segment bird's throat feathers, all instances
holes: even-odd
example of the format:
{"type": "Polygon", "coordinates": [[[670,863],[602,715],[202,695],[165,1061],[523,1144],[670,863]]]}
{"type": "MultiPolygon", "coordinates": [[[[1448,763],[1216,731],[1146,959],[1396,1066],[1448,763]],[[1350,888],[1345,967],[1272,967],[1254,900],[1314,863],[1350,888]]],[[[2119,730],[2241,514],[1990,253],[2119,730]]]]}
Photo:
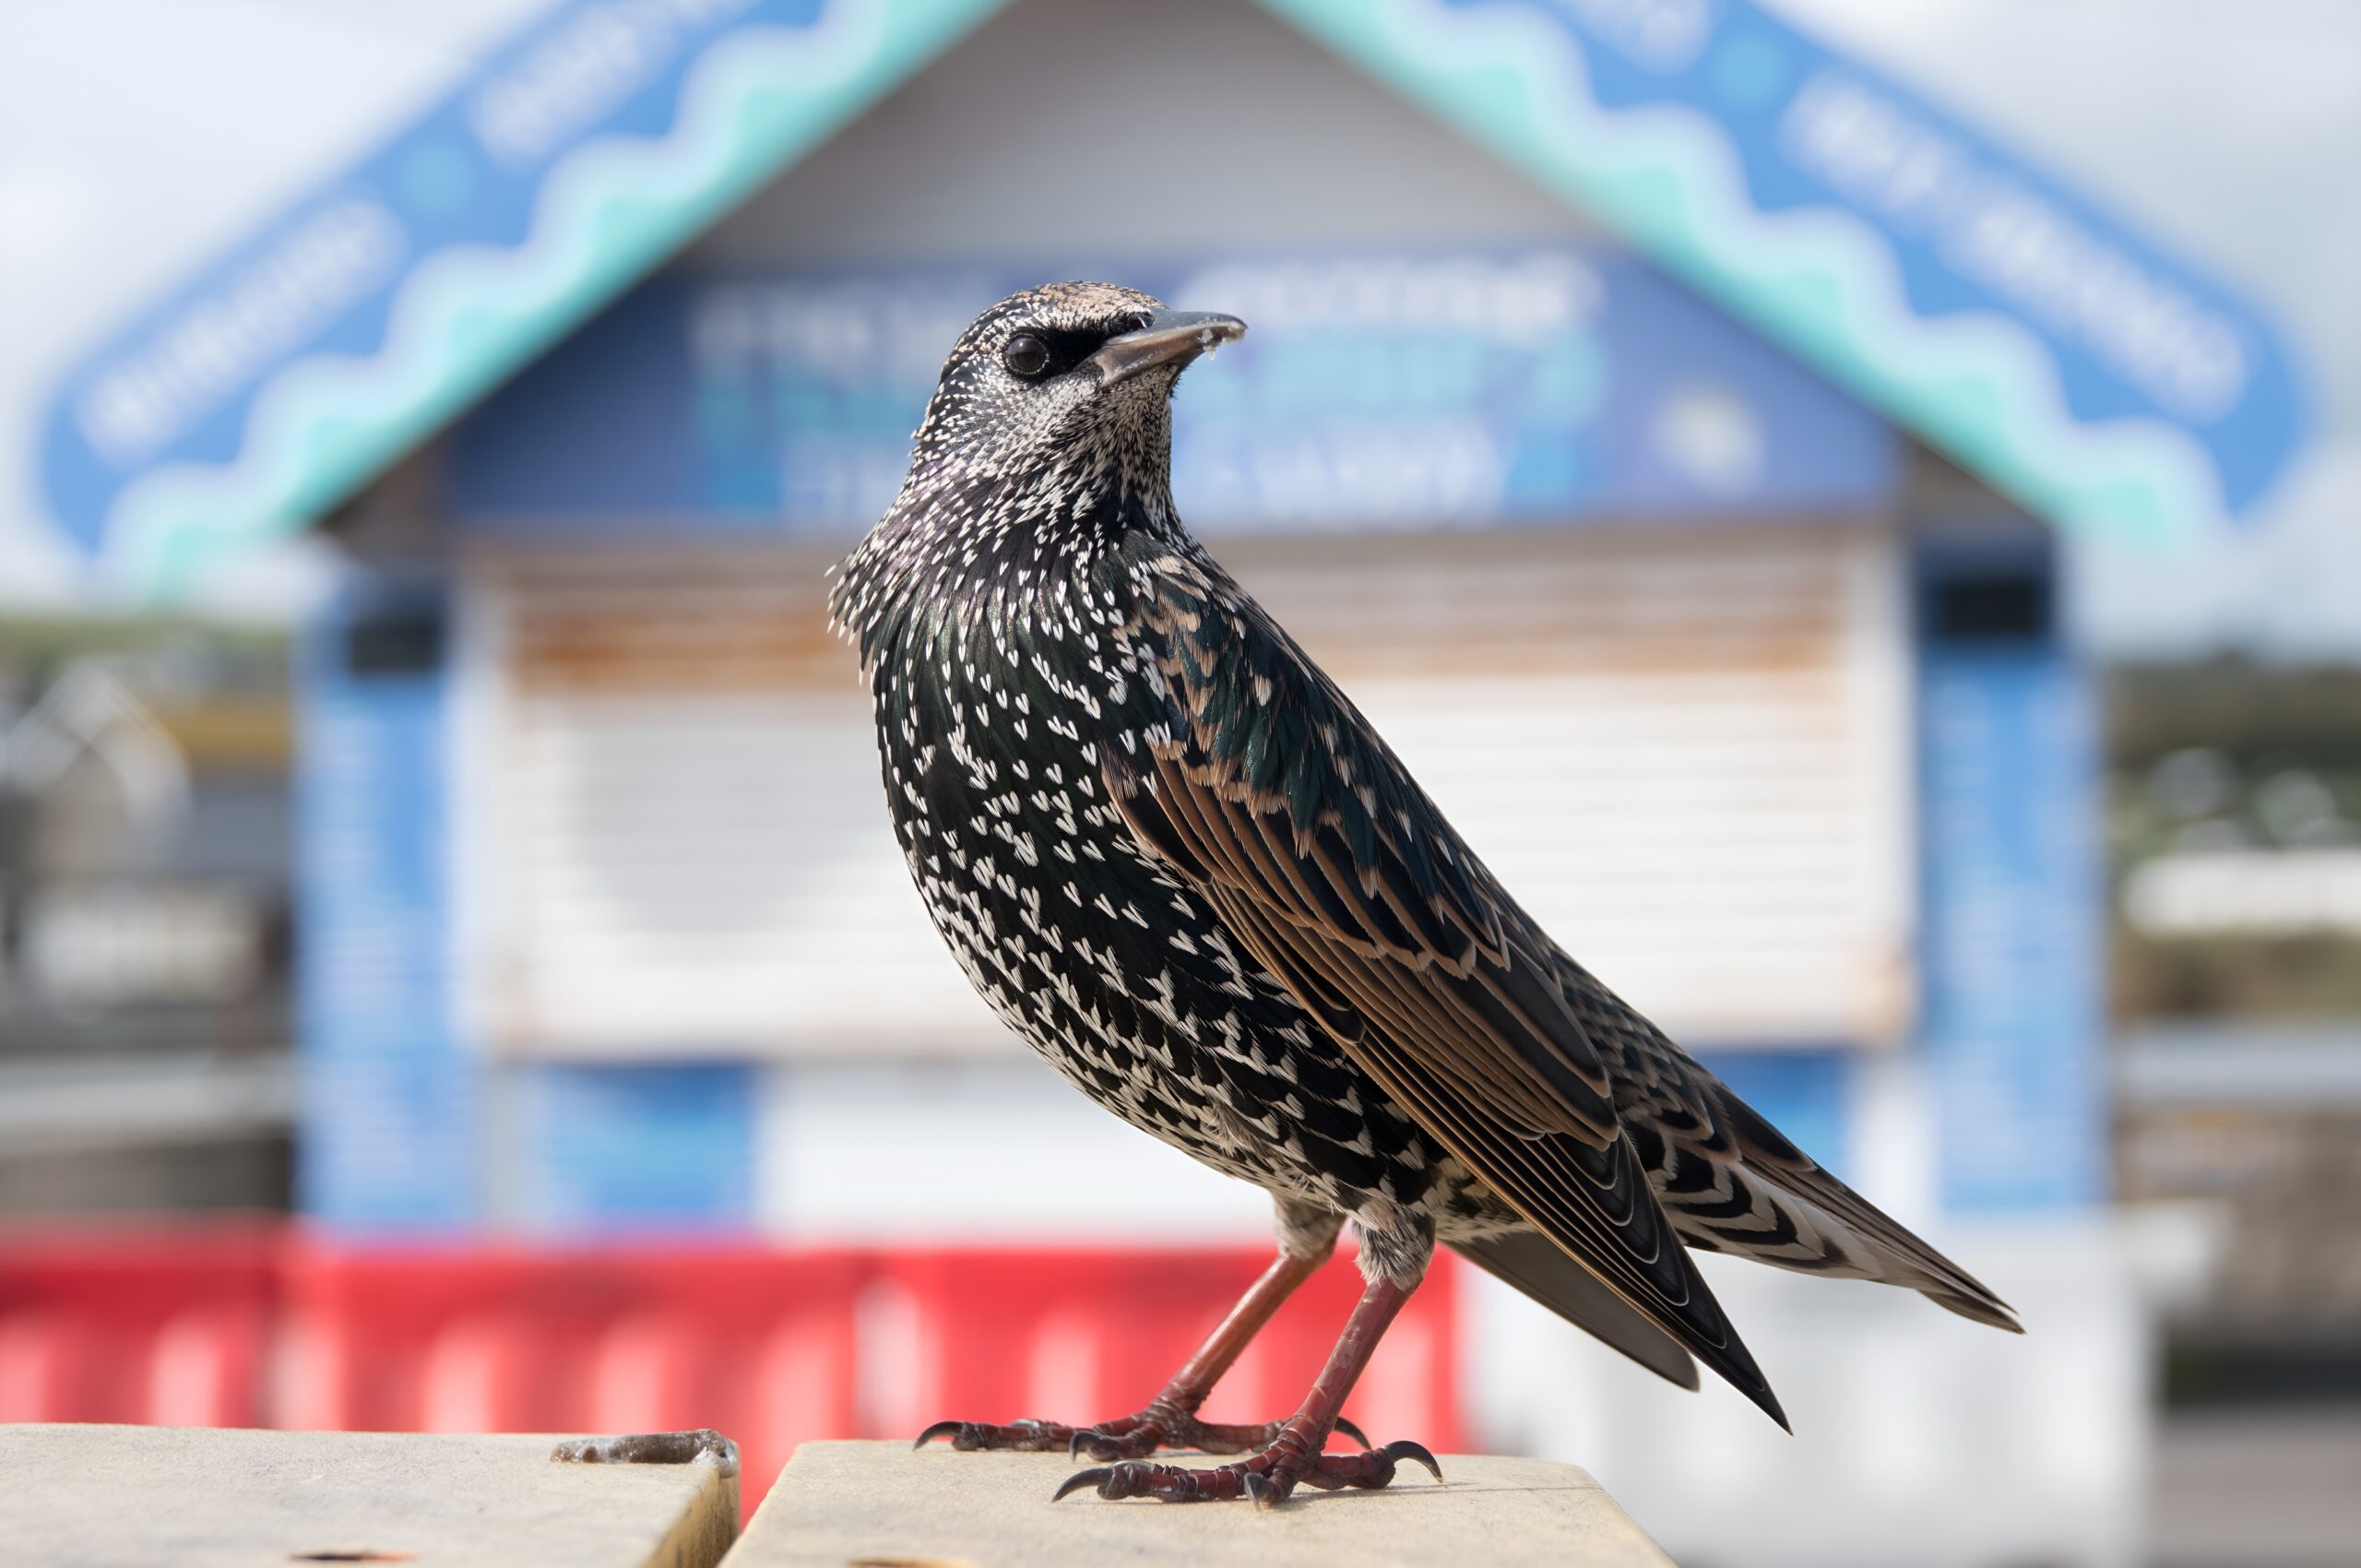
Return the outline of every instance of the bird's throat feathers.
{"type": "Polygon", "coordinates": [[[858,643],[865,669],[913,635],[930,640],[944,633],[1021,635],[1029,617],[1072,614],[1078,595],[1093,595],[1096,570],[1113,554],[1157,556],[1188,542],[1174,510],[1169,479],[1169,431],[1158,431],[1156,446],[1144,451],[1123,441],[1077,442],[1050,461],[1006,469],[941,460],[921,450],[893,507],[842,565],[829,601],[834,629],[858,643]]]}

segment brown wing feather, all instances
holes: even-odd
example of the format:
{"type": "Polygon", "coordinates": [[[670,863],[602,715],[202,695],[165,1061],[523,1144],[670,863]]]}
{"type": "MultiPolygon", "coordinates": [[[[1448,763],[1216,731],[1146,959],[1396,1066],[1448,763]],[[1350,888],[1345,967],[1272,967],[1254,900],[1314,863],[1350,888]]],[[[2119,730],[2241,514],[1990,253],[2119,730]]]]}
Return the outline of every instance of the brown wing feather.
{"type": "Polygon", "coordinates": [[[1205,562],[1172,558],[1161,564],[1165,594],[1144,630],[1166,640],[1172,724],[1130,762],[1107,758],[1109,794],[1143,845],[1198,888],[1239,941],[1287,986],[1365,1072],[1506,1203],[1627,1303],[1786,1424],[1774,1397],[1667,1222],[1619,1119],[1608,1069],[1559,989],[1549,942],[1500,890],[1349,703],[1263,612],[1205,562]]]}

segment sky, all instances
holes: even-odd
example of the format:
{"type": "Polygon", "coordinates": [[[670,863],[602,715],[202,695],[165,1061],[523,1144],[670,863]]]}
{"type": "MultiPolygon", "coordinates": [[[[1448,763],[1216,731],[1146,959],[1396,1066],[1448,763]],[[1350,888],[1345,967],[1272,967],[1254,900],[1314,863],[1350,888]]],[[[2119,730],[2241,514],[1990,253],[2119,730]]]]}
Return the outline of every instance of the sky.
{"type": "MultiPolygon", "coordinates": [[[[2241,530],[2172,552],[2083,543],[2076,549],[2077,617],[2093,644],[2111,654],[2176,655],[2232,647],[2275,657],[2361,659],[2361,24],[2350,0],[1785,0],[1777,8],[1947,101],[2266,305],[2306,362],[2314,407],[2315,443],[2241,530]]],[[[49,386],[81,349],[201,261],[410,117],[485,46],[534,15],[542,0],[0,0],[0,612],[90,606],[93,590],[41,513],[31,454],[49,386]]],[[[291,614],[322,581],[323,547],[300,542],[218,576],[199,592],[205,608],[266,617],[291,614]]]]}

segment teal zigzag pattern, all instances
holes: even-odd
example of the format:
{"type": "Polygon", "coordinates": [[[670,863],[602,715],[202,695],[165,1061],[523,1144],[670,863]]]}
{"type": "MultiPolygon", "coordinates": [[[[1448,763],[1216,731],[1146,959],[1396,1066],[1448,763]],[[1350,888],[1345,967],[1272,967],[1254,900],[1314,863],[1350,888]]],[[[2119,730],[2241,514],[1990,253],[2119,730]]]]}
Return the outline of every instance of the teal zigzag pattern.
{"type": "Polygon", "coordinates": [[[1654,257],[1816,363],[1870,402],[2058,524],[2155,538],[2221,516],[2220,482],[2206,453],[2189,434],[2161,421],[2080,422],[2066,409],[2054,363],[2037,336],[2012,318],[1984,313],[1928,321],[1908,305],[1893,255],[1867,221],[1835,209],[1767,215],[1752,206],[1728,135],[1705,114],[1675,105],[1608,111],[1595,101],[1581,49],[1546,18],[1505,8],[1450,12],[1426,0],[1264,0],[1265,4],[1608,221],[1654,257]]]}
{"type": "Polygon", "coordinates": [[[169,595],[221,553],[297,529],[442,423],[912,71],[1003,0],[838,0],[810,30],[753,27],[723,36],[689,67],[674,127],[659,140],[614,137],[590,141],[565,154],[543,183],[525,243],[514,248],[453,247],[427,255],[398,286],[383,347],[368,358],[303,357],[278,371],[254,401],[238,458],[229,466],[176,465],[142,476],[118,500],[110,522],[106,569],[148,595],[169,595]]]}
{"type": "MultiPolygon", "coordinates": [[[[2157,533],[2220,514],[2219,487],[2207,457],[2186,434],[2158,421],[2085,425],[2066,410],[2047,352],[2031,331],[1999,315],[1926,321],[1907,306],[1892,256],[1868,224],[1842,212],[1766,215],[1752,208],[1725,132],[1703,114],[1677,107],[1609,112],[1594,101],[1580,50],[1546,19],[1505,9],[1450,13],[1426,0],[1263,0],[1623,232],[1635,244],[2021,499],[2062,524],[2157,533]]],[[[527,241],[512,250],[458,246],[426,257],[400,285],[384,347],[367,359],[305,357],[281,369],[256,398],[234,464],[171,466],[139,479],[119,500],[110,527],[109,567],[151,591],[168,592],[219,553],[301,526],[585,316],[1001,4],[1003,0],[842,0],[813,30],[751,29],[724,37],[691,67],[675,128],[659,141],[609,138],[574,148],[545,181],[527,241]]]]}

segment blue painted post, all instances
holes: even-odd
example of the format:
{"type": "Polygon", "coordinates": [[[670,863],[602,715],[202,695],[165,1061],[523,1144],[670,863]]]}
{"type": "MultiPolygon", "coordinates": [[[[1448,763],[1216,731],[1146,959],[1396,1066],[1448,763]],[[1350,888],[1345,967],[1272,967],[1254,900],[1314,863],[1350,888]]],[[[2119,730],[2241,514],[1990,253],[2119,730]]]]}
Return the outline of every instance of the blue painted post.
{"type": "Polygon", "coordinates": [[[1928,541],[1918,560],[1923,1007],[1921,1039],[1935,1103],[1940,1184],[1945,1208],[1964,1215],[2084,1209],[2106,1196],[2104,921],[2096,702],[2089,671],[2058,635],[2054,543],[2046,532],[1987,540],[1928,541]]]}
{"type": "Polygon", "coordinates": [[[453,1027],[450,932],[447,607],[440,584],[394,581],[357,569],[336,602],[303,640],[298,667],[299,747],[296,772],[298,1054],[302,1085],[298,1190],[301,1211],[339,1230],[445,1229],[470,1225],[481,1213],[479,1073],[453,1027]]]}

